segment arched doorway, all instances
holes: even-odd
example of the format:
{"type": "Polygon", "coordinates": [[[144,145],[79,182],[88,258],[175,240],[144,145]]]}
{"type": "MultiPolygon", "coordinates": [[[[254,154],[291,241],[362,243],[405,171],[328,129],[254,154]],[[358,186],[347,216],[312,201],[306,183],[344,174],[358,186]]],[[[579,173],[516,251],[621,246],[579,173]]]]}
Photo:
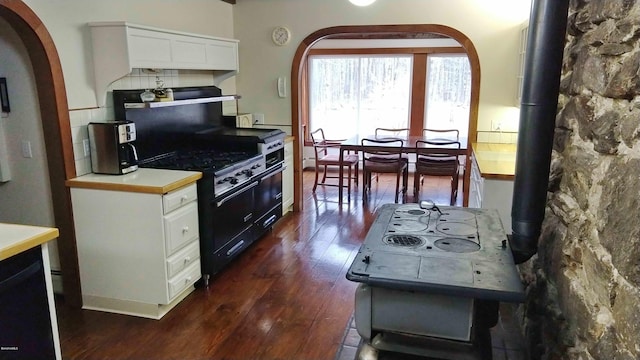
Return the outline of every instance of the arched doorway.
{"type": "Polygon", "coordinates": [[[44,25],[33,11],[22,0],[0,0],[0,16],[9,23],[22,40],[29,55],[35,77],[40,110],[40,115],[44,132],[55,223],[60,232],[58,243],[60,261],[63,274],[63,283],[66,303],[74,307],[80,307],[82,303],[75,236],[69,190],[65,185],[65,181],[76,176],[72,145],[67,98],[60,60],[52,38],[44,25]]]}
{"type": "MultiPolygon", "coordinates": [[[[338,26],[321,29],[309,35],[301,42],[296,51],[292,64],[291,76],[292,112],[292,134],[294,138],[294,210],[299,211],[302,207],[302,151],[304,143],[304,136],[301,119],[301,106],[302,92],[306,90],[300,85],[303,74],[303,67],[307,59],[307,54],[315,42],[337,36],[364,34],[374,33],[378,35],[386,34],[391,38],[408,38],[420,34],[432,33],[449,37],[457,41],[466,51],[471,67],[471,96],[469,118],[469,143],[476,138],[479,100],[480,78],[480,67],[479,58],[475,47],[469,38],[458,30],[447,26],[434,24],[412,24],[408,25],[368,25],[338,26]]],[[[470,156],[471,150],[469,146],[465,168],[464,193],[463,206],[467,205],[468,201],[470,166],[470,156]]]]}

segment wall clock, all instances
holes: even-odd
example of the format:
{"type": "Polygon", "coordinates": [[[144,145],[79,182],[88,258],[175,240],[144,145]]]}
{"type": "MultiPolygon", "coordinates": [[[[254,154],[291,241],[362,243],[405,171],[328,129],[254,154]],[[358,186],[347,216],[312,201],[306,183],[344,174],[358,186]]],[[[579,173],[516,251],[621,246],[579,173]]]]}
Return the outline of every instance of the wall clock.
{"type": "Polygon", "coordinates": [[[291,33],[289,29],[283,26],[278,26],[273,29],[272,34],[272,39],[275,44],[279,46],[282,46],[286,44],[290,41],[291,37],[291,33]]]}

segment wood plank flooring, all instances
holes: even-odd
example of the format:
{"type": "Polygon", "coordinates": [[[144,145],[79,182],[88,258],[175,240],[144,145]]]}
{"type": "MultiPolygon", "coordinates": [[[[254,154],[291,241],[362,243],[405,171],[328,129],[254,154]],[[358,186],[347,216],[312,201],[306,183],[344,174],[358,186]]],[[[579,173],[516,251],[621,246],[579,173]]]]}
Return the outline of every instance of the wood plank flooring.
{"type": "MultiPolygon", "coordinates": [[[[357,284],[346,280],[345,275],[372,221],[376,209],[383,204],[393,202],[396,177],[384,176],[374,185],[367,205],[363,206],[361,188],[352,189],[351,201],[338,207],[336,187],[319,187],[314,195],[311,191],[314,172],[304,171],[304,210],[299,213],[291,213],[276,224],[271,232],[254,244],[212,280],[208,288],[198,288],[159,321],[95,311],[72,309],[60,297],[56,301],[63,359],[334,359],[341,344],[353,310],[353,296],[357,284]]],[[[448,181],[429,178],[425,182],[421,198],[431,198],[438,204],[448,205],[449,190],[448,181]]],[[[406,201],[415,202],[411,189],[406,201]]]]}

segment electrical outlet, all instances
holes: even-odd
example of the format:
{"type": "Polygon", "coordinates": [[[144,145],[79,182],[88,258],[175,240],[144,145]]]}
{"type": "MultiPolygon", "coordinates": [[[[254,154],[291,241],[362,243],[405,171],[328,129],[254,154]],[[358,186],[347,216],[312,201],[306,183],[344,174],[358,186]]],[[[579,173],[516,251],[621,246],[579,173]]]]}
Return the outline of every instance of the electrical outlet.
{"type": "Polygon", "coordinates": [[[265,122],[264,118],[264,114],[260,113],[254,113],[253,116],[254,120],[254,124],[264,124],[265,122]]]}
{"type": "Polygon", "coordinates": [[[501,131],[503,130],[502,121],[500,120],[495,120],[493,121],[492,122],[492,131],[501,131]]]}
{"type": "Polygon", "coordinates": [[[83,139],[82,143],[83,145],[83,152],[85,157],[91,156],[90,155],[90,150],[89,139],[83,139]]]}

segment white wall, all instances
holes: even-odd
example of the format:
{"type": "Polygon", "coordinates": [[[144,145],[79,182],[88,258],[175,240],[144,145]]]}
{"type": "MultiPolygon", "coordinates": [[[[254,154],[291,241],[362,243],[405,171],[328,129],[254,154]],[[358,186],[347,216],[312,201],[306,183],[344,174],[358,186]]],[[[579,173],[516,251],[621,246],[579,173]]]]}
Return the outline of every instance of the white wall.
{"type": "MultiPolygon", "coordinates": [[[[233,38],[233,26],[232,5],[218,0],[120,0],[98,1],[74,0],[23,0],[35,12],[46,27],[54,41],[61,62],[68,99],[76,172],[78,176],[91,172],[90,157],[84,154],[82,142],[88,138],[86,125],[92,121],[119,120],[114,117],[110,92],[107,97],[107,105],[98,109],[95,93],[90,33],[87,23],[101,21],[121,21],[185,32],[229,38],[233,38]]],[[[208,71],[189,71],[163,70],[159,75],[167,87],[210,85],[214,85],[212,72],[208,71]]],[[[147,88],[155,87],[156,74],[144,74],[137,68],[131,74],[112,83],[108,90],[147,88]]],[[[225,94],[235,94],[235,76],[219,84],[225,94]]],[[[231,104],[224,109],[235,109],[235,104],[231,104]]]]}
{"type": "MultiPolygon", "coordinates": [[[[7,78],[8,94],[11,110],[6,117],[0,117],[0,124],[4,131],[4,136],[0,141],[6,141],[7,159],[9,165],[11,177],[9,182],[0,182],[0,222],[16,223],[43,226],[51,226],[55,225],[43,133],[32,65],[23,43],[7,22],[0,18],[0,77],[7,78]],[[22,141],[27,141],[31,144],[32,158],[25,158],[22,154],[22,141]]],[[[54,255],[51,265],[53,269],[59,269],[59,262],[54,255]]]]}
{"type": "Polygon", "coordinates": [[[235,36],[239,40],[240,64],[241,71],[237,77],[238,92],[243,96],[240,102],[241,111],[265,113],[265,124],[291,124],[291,111],[290,96],[284,99],[277,97],[276,80],[279,76],[286,76],[289,87],[292,61],[297,47],[306,36],[319,29],[342,25],[415,24],[441,24],[456,28],[470,38],[478,52],[481,68],[480,106],[478,131],[491,131],[497,122],[502,122],[502,130],[517,130],[518,111],[515,106],[516,81],[520,26],[529,16],[530,0],[378,0],[369,7],[357,7],[344,0],[239,0],[233,8],[235,36]],[[292,41],[281,48],[271,42],[271,30],[278,25],[286,26],[292,31],[292,41]]]}
{"type": "Polygon", "coordinates": [[[216,0],[119,0],[97,1],[77,0],[23,0],[35,12],[45,25],[54,40],[61,62],[68,96],[69,109],[96,107],[96,102],[93,84],[93,64],[90,35],[87,23],[97,21],[125,21],[138,24],[181,31],[229,38],[233,38],[233,26],[232,5],[216,0]]]}

